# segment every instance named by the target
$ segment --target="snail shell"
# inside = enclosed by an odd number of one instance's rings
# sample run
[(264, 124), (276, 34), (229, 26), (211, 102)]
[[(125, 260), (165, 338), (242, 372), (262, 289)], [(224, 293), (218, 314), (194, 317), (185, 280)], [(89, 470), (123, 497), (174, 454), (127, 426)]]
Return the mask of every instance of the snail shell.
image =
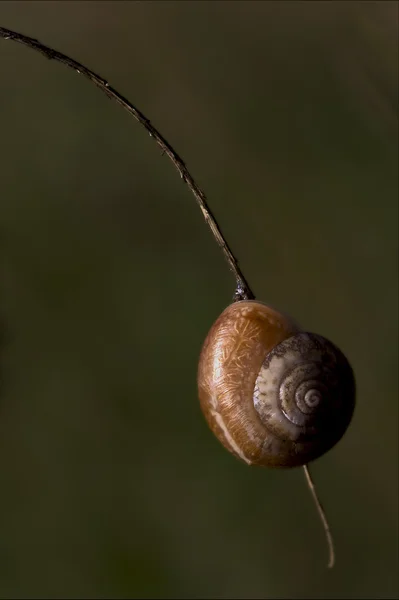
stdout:
[(224, 446), (237, 457), (249, 464), (280, 467), (292, 467), (306, 464), (328, 451), (344, 434), (351, 420), (355, 402), (355, 383), (352, 369), (342, 352), (328, 340), (318, 335), (301, 331), (290, 319), (260, 302), (250, 300), (237, 302), (227, 307), (212, 326), (204, 343), (199, 360), (198, 379), (199, 396), (201, 408), (211, 429)]

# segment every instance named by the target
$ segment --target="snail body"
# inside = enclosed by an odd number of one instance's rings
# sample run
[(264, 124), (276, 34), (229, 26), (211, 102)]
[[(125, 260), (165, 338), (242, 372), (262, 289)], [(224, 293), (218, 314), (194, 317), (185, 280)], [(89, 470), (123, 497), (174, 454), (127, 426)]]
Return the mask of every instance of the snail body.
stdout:
[(351, 421), (355, 400), (355, 384), (352, 370), (346, 358), (334, 344), (322, 336), (301, 331), (291, 319), (262, 303), (254, 300), (243, 300), (229, 305), (214, 323), (205, 340), (200, 356), (198, 372), (198, 385), (200, 405), (210, 428), (226, 449), (248, 464), (279, 467), (291, 467), (304, 465), (325, 453), (341, 439)]

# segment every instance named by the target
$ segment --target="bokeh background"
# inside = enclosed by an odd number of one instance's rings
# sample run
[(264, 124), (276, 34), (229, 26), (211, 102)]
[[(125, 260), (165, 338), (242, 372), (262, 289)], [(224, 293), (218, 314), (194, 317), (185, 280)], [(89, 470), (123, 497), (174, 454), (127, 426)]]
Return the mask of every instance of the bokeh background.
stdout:
[(0, 24), (37, 38), (94, 69), (141, 109), (183, 157), (208, 199), (257, 297), (289, 313), (306, 328), (332, 338), (350, 358), (357, 376), (358, 400), (354, 421), (342, 441), (312, 467), (335, 536), (338, 564), (328, 572), (325, 539), (300, 468), (280, 471), (245, 466), (225, 451), (208, 430), (199, 408), (196, 386), (197, 359), (209, 326), (231, 300), (235, 284), (191, 194), (148, 134), (132, 118), (85, 79), (16, 43), (0, 40), (0, 176), (1, 318), (2, 322), (0, 424), (0, 596), (4, 598), (398, 598), (398, 125), (398, 6), (396, 2), (278, 2), (34, 2), (0, 2)]

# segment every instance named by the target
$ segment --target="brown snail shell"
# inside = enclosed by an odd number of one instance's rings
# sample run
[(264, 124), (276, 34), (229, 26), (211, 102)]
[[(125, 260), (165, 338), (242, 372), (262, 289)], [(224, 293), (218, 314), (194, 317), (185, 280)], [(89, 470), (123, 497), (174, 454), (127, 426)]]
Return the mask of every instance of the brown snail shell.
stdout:
[(351, 420), (355, 403), (355, 383), (352, 369), (342, 352), (326, 338), (302, 331), (287, 317), (258, 301), (245, 300), (234, 303), (227, 307), (212, 326), (204, 343), (200, 356), (198, 372), (198, 387), (201, 408), (212, 431), (227, 449), (246, 463), (266, 466), (289, 467), (304, 465), (325, 453), (341, 439)]

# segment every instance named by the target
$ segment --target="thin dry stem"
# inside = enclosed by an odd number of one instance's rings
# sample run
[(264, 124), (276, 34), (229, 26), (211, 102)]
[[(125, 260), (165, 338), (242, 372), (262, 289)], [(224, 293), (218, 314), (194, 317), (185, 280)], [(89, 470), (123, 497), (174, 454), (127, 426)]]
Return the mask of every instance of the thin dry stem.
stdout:
[(311, 476), (308, 465), (304, 465), (303, 467), (306, 479), (308, 486), (313, 498), (318, 512), (323, 525), (326, 537), (328, 548), (329, 557), (328, 568), (332, 568), (335, 563), (335, 555), (333, 538), (330, 529), (329, 524), (325, 512), (321, 503), (318, 497), (314, 482)]
[(162, 150), (170, 159), (179, 173), (181, 178), (187, 185), (193, 194), (216, 241), (223, 253), (236, 280), (236, 287), (235, 300), (246, 299), (253, 299), (254, 295), (239, 266), (238, 261), (233, 254), (218, 224), (209, 207), (204, 193), (196, 183), (186, 167), (184, 162), (173, 148), (145, 116), (141, 111), (134, 106), (116, 90), (103, 78), (75, 60), (43, 44), (35, 39), (5, 28), (0, 27), (0, 37), (17, 42), (41, 53), (49, 59), (55, 60), (63, 64), (86, 77), (98, 87), (110, 98), (114, 100), (132, 115), (148, 132), (155, 140)]
[[(221, 249), (236, 280), (236, 290), (233, 300), (254, 299), (254, 295), (239, 266), (237, 260), (233, 254), (220, 228), (207, 203), (206, 196), (196, 183), (178, 154), (141, 111), (136, 108), (104, 79), (77, 61), (72, 59), (66, 55), (47, 46), (35, 39), (5, 28), (0, 27), (0, 37), (17, 42), (39, 52), (49, 59), (57, 61), (83, 75), (98, 87), (110, 98), (114, 100), (119, 104), (140, 123), (155, 140), (162, 150), (172, 162), (183, 180), (192, 192), (217, 243)], [(330, 554), (329, 567), (334, 565), (334, 548), (329, 526), (307, 466), (303, 466), (308, 485), (313, 497), (324, 527)]]

